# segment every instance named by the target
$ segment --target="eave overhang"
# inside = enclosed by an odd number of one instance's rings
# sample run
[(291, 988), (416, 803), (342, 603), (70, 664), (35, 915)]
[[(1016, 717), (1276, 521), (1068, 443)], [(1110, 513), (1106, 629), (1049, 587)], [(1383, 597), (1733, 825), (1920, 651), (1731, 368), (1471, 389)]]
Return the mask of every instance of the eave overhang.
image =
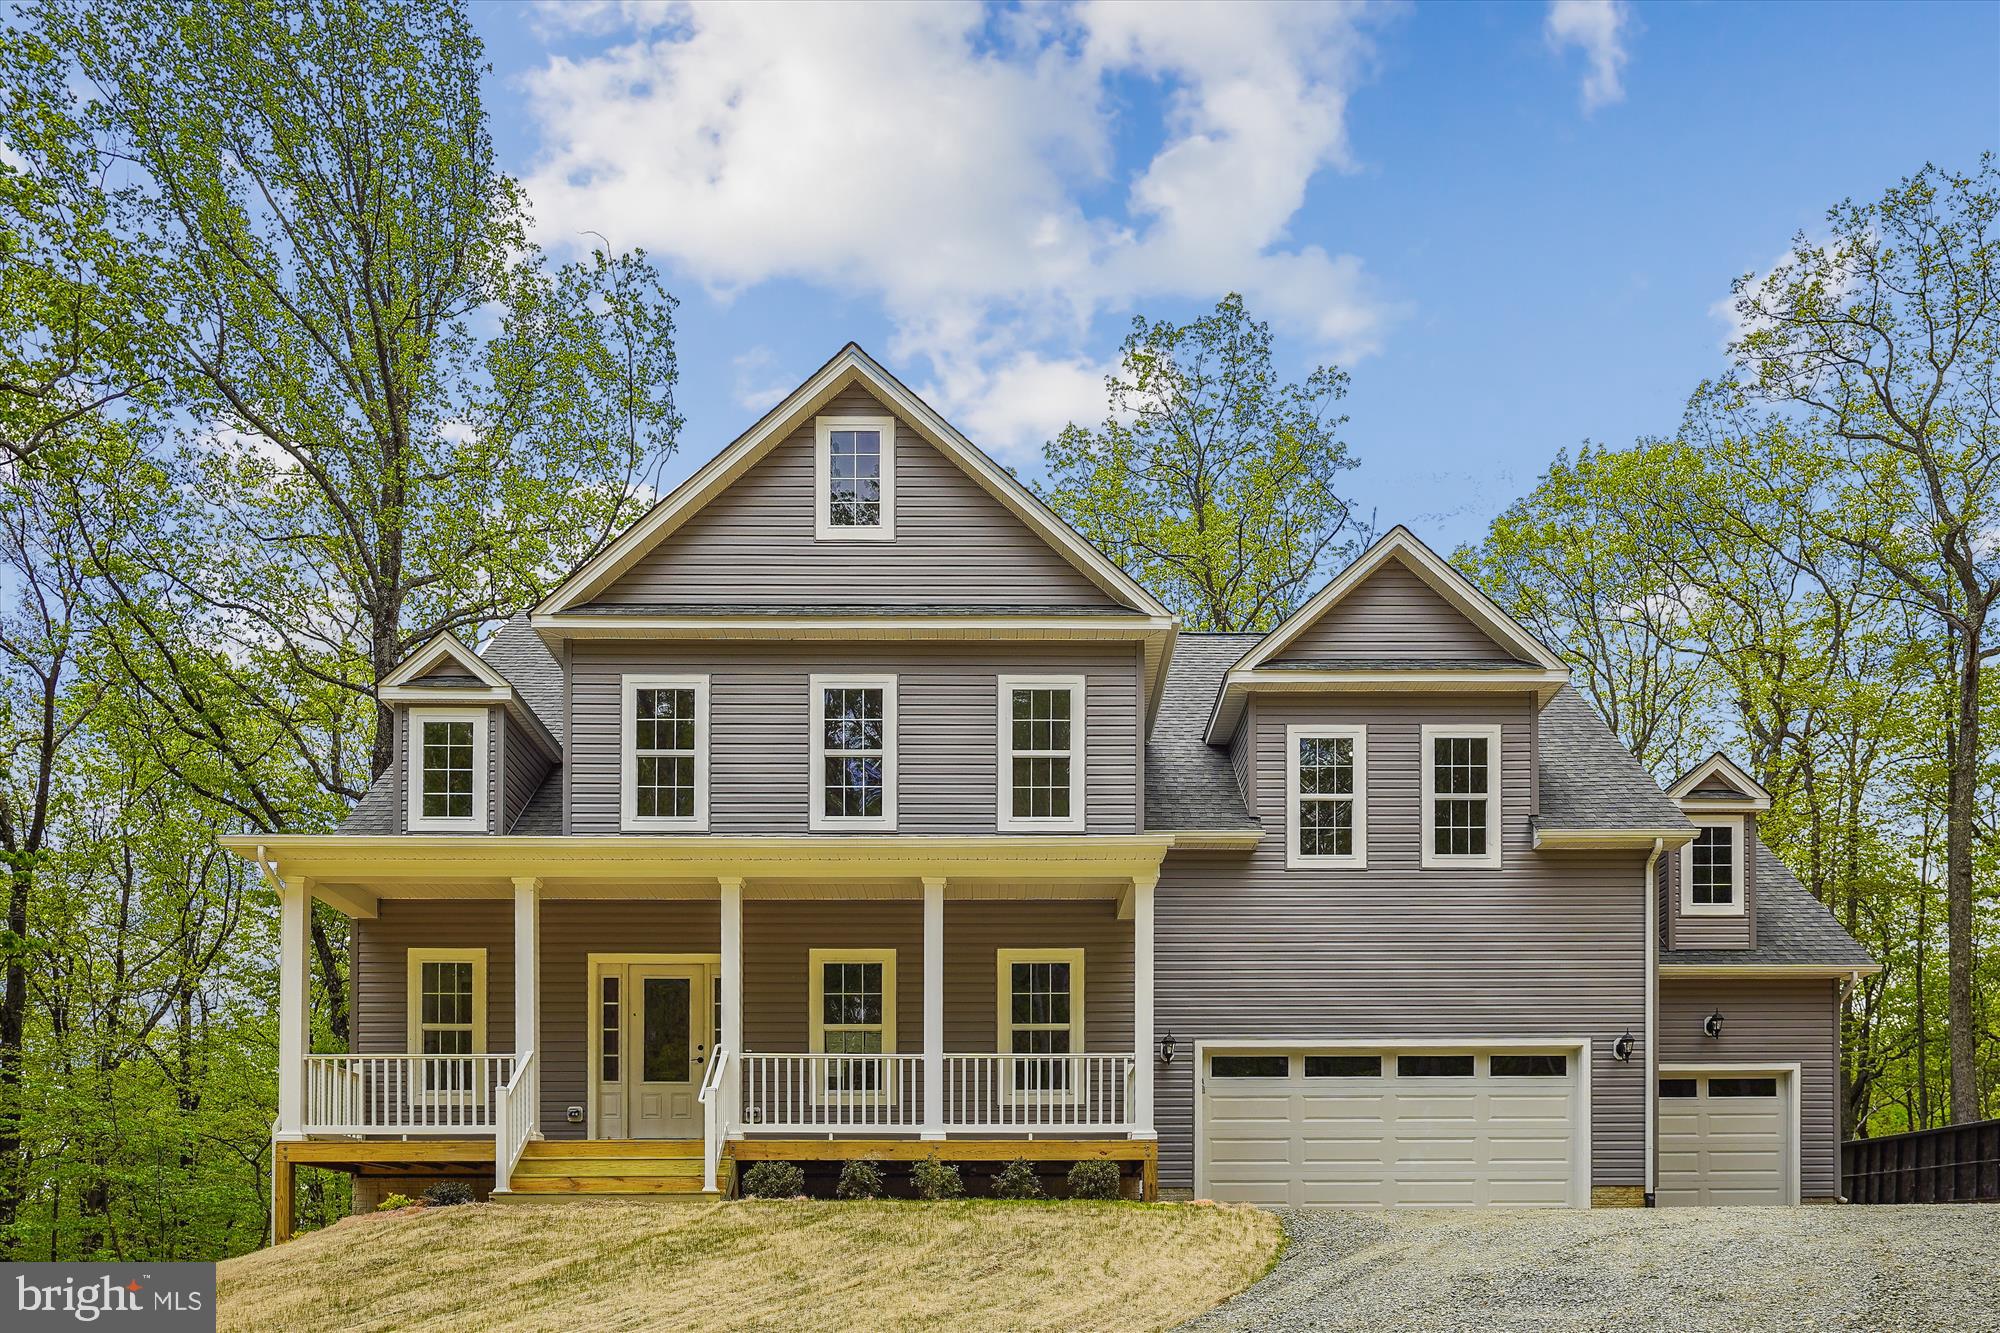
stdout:
[(1884, 970), (1881, 964), (1779, 964), (1757, 963), (1731, 964), (1676, 964), (1662, 961), (1657, 968), (1660, 977), (1668, 979), (1837, 979), (1874, 975)]
[(1656, 842), (1671, 848), (1692, 842), (1699, 831), (1689, 826), (1676, 827), (1612, 829), (1535, 829), (1533, 844), (1537, 850), (1587, 850), (1618, 849), (1651, 850)]
[(1229, 670), (1217, 695), (1206, 734), (1208, 744), (1227, 744), (1241, 718), (1248, 698), (1253, 694), (1370, 692), (1429, 693), (1535, 693), (1538, 705), (1544, 707), (1569, 678), (1568, 670), (1528, 666), (1502, 669), (1418, 668), (1317, 670), (1296, 668)]

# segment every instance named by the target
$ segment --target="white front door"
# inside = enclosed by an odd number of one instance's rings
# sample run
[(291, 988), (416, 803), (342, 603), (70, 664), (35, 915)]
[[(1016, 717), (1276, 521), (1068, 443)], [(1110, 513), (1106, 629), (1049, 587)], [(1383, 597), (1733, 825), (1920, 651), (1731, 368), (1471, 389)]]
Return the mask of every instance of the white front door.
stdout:
[(714, 1011), (710, 968), (699, 962), (604, 961), (595, 963), (598, 1036), (594, 1089), (597, 1137), (695, 1139), (703, 1134), (703, 1117), (698, 1095), (711, 1051)]

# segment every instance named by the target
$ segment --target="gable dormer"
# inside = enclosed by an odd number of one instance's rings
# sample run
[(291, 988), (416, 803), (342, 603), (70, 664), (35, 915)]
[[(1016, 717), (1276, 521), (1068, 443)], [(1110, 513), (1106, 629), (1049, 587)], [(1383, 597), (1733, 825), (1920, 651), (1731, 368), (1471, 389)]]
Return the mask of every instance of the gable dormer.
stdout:
[(1748, 949), (1756, 947), (1755, 908), (1759, 816), (1771, 807), (1771, 794), (1727, 756), (1717, 753), (1685, 774), (1667, 792), (1698, 831), (1696, 839), (1665, 860), (1665, 881), (1662, 905), (1667, 949)]
[(1256, 694), (1401, 691), (1471, 694), (1533, 692), (1543, 704), (1568, 680), (1568, 667), (1473, 584), (1404, 527), (1393, 528), (1255, 646), (1228, 673), (1216, 699), (1207, 738), (1212, 744), (1229, 743), (1251, 697)]

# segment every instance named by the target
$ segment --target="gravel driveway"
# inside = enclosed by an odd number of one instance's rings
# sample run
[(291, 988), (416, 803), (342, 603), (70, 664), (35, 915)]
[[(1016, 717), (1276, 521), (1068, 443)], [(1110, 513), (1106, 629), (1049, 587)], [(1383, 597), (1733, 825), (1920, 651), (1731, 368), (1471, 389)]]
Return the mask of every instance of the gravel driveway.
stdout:
[(1270, 1275), (1186, 1329), (1312, 1329), (1429, 1330), (1658, 1329), (1687, 1333), (1777, 1330), (2000, 1330), (2000, 1205), (1968, 1205), (1765, 1208), (1444, 1213), (1282, 1212), (1289, 1247)]

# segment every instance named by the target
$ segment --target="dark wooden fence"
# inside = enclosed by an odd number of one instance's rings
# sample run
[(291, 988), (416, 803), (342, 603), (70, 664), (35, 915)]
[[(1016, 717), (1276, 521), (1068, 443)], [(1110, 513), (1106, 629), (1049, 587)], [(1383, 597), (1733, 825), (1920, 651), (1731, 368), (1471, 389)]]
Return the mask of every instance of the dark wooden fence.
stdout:
[(2000, 1201), (2000, 1119), (1941, 1128), (1844, 1142), (1842, 1152), (1843, 1192), (1852, 1203), (1932, 1203)]

